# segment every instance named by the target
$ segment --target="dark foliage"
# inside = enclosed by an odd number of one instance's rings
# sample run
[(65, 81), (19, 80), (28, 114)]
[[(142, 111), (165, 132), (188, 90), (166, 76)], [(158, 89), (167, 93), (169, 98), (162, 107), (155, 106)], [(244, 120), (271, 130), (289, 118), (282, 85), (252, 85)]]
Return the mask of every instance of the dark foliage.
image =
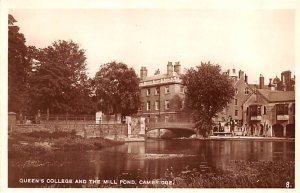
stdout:
[(192, 112), (195, 123), (197, 128), (203, 136), (206, 136), (208, 131), (211, 129), (212, 119), (216, 113), (222, 110), (232, 99), (234, 95), (234, 91), (233, 84), (229, 77), (221, 72), (221, 66), (212, 64), (208, 63), (203, 63), (195, 68), (190, 68), (187, 72), (183, 77), (183, 82), (186, 87), (185, 107)]
[(136, 113), (140, 105), (140, 101), (139, 80), (133, 68), (128, 68), (126, 64), (114, 62), (110, 62), (101, 66), (99, 71), (96, 73), (95, 80), (96, 98), (98, 105), (98, 109), (108, 114), (116, 114), (120, 113), (122, 116), (134, 114)]

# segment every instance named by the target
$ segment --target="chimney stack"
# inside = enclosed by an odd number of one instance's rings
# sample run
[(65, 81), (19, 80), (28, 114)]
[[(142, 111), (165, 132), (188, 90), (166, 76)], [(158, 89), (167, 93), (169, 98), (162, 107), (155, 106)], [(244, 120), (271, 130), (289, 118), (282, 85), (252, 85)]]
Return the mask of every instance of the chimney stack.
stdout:
[(174, 70), (179, 76), (181, 73), (181, 66), (179, 61), (177, 62), (175, 62), (174, 69)]
[(144, 80), (147, 76), (147, 68), (145, 67), (141, 67), (140, 72), (140, 76), (141, 80)]
[(248, 77), (245, 73), (245, 82), (248, 83)]
[(244, 71), (240, 70), (239, 73), (239, 79), (243, 78), (244, 80)]
[(289, 90), (291, 90), (291, 71), (285, 71), (281, 73), (281, 81), (285, 84), (287, 92)]
[(259, 89), (263, 89), (264, 87), (264, 78), (262, 74), (260, 74), (259, 81)]
[(168, 62), (167, 69), (167, 75), (170, 76), (171, 76), (173, 71), (173, 67), (172, 62)]

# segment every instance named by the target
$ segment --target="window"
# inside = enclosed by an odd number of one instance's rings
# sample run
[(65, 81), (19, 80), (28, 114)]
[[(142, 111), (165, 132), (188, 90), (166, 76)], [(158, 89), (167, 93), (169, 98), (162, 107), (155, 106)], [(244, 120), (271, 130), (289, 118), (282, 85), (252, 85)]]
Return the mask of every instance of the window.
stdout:
[(158, 87), (156, 88), (155, 89), (155, 95), (159, 95), (160, 91), (160, 88)]
[(151, 93), (150, 87), (149, 89), (148, 88), (146, 94), (148, 97)]
[(159, 108), (160, 104), (159, 106), (159, 101), (155, 101), (155, 110), (159, 110), (160, 106)]
[(184, 93), (184, 86), (182, 85), (180, 85), (180, 93)]
[(239, 89), (235, 88), (235, 94), (238, 94), (238, 90)]
[(168, 122), (169, 120), (169, 115), (165, 115), (165, 122)]
[(234, 99), (234, 104), (237, 105), (238, 105), (238, 99)]
[(245, 94), (249, 94), (249, 88), (247, 86), (245, 89)]
[(266, 106), (264, 106), (263, 110), (263, 114), (266, 115)]
[(276, 114), (279, 115), (288, 115), (288, 104), (277, 104), (276, 107)]
[(252, 105), (254, 106), (250, 106), (250, 116), (261, 116), (261, 106), (257, 105)]
[(238, 110), (235, 110), (235, 116), (238, 116)]
[(292, 115), (295, 115), (295, 103), (292, 103), (291, 109), (292, 113)]
[(184, 100), (182, 100), (180, 108), (181, 109), (185, 108), (184, 107)]
[(168, 94), (170, 92), (169, 87), (170, 86), (166, 86), (165, 89), (165, 94)]
[(257, 116), (261, 116), (261, 106), (257, 106)]
[(165, 108), (166, 110), (170, 109), (170, 102), (171, 101), (167, 100), (165, 102)]
[(150, 101), (147, 101), (146, 110), (150, 110)]
[(159, 122), (159, 116), (157, 115), (155, 115), (155, 121), (156, 123)]

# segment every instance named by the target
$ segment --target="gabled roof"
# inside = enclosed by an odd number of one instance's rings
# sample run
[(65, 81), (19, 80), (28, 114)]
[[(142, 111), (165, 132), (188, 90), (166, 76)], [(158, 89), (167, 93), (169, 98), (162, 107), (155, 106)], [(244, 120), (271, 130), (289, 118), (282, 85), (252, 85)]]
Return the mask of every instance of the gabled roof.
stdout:
[(282, 102), (291, 101), (295, 101), (295, 91), (273, 91), (266, 89), (257, 89), (257, 92), (263, 96), (264, 98), (270, 102)]

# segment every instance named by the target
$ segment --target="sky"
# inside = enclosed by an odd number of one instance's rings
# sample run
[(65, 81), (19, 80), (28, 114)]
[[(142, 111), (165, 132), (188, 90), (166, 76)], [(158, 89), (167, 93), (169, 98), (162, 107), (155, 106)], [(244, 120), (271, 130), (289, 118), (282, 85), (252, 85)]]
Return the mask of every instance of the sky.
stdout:
[(38, 9), (9, 9), (9, 13), (18, 21), (14, 24), (20, 26), (20, 32), (24, 34), (27, 45), (33, 45), (39, 48), (47, 47), (57, 40), (72, 40), (80, 45), (80, 48), (86, 50), (87, 64), (87, 71), (90, 77), (94, 77), (101, 64), (113, 61), (122, 62), (135, 69), (138, 76), (142, 65), (148, 68), (148, 76), (153, 74), (156, 69), (160, 69), (160, 73), (165, 73), (168, 61), (174, 62), (180, 61), (182, 69), (193, 67), (207, 61), (218, 64), (225, 70), (233, 67), (238, 70), (242, 70), (247, 74), (250, 83), (257, 83), (260, 73), (267, 80), (276, 76), (280, 77), (281, 71), (291, 70), (293, 76), (295, 72), (295, 11), (291, 9), (210, 9), (175, 8), (169, 9), (163, 8), (145, 9), (147, 8), (121, 9), (108, 8), (102, 9)]

